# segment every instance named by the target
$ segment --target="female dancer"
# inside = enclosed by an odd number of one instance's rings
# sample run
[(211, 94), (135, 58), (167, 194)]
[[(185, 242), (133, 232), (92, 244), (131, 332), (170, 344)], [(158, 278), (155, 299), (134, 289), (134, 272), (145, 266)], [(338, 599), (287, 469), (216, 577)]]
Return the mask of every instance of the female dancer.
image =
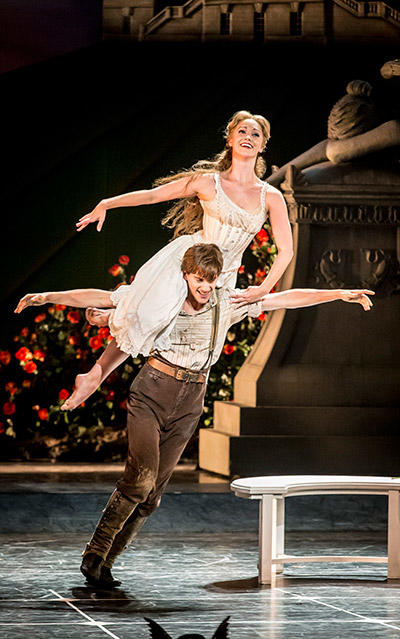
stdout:
[[(68, 410), (75, 408), (94, 392), (105, 378), (129, 355), (148, 354), (152, 348), (168, 349), (170, 331), (186, 297), (187, 289), (180, 267), (182, 255), (192, 244), (204, 242), (216, 243), (223, 253), (224, 264), (219, 283), (234, 288), (243, 252), (263, 225), (268, 214), (278, 252), (268, 275), (260, 285), (247, 288), (233, 299), (236, 304), (258, 301), (269, 292), (284, 272), (293, 255), (291, 231), (286, 206), (280, 191), (260, 179), (266, 170), (261, 155), (270, 136), (270, 124), (264, 117), (240, 110), (232, 117), (225, 130), (226, 148), (211, 161), (200, 161), (189, 170), (157, 181), (156, 188), (129, 193), (103, 200), (77, 223), (77, 230), (81, 232), (89, 223), (97, 223), (97, 230), (101, 231), (108, 209), (149, 204), (178, 199), (162, 222), (174, 230), (174, 240), (162, 249), (140, 268), (132, 284), (121, 286), (110, 295), (114, 308), (106, 312), (92, 310), (87, 317), (91, 323), (103, 325), (107, 322), (114, 338), (88, 374), (77, 375), (74, 392), (61, 408)], [(88, 306), (87, 293), (82, 293), (82, 300), (77, 295), (76, 306)], [(103, 299), (92, 294), (90, 306), (103, 306)], [(39, 303), (26, 296), (25, 305)], [(157, 299), (157, 314), (154, 313), (154, 299)]]

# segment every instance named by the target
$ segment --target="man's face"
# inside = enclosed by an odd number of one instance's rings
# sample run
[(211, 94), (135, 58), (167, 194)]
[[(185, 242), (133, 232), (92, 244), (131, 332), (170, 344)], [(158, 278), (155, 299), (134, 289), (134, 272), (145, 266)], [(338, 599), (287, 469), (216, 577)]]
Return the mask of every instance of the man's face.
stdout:
[(189, 291), (189, 297), (193, 298), (197, 304), (203, 305), (207, 303), (210, 299), (211, 295), (217, 284), (218, 278), (215, 278), (211, 283), (201, 275), (197, 273), (188, 273), (184, 272), (184, 278), (187, 282)]

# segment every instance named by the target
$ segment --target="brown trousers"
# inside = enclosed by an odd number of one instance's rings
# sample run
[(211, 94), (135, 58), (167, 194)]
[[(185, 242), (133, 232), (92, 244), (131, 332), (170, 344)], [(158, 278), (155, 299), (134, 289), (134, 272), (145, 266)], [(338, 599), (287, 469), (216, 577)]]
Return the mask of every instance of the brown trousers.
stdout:
[(179, 380), (155, 369), (146, 362), (131, 385), (128, 406), (127, 424), (129, 445), (128, 456), (124, 473), (117, 483), (117, 487), (125, 496), (138, 505), (136, 511), (140, 516), (147, 517), (159, 506), (162, 494), (185, 447), (195, 430), (202, 412), (206, 384)]

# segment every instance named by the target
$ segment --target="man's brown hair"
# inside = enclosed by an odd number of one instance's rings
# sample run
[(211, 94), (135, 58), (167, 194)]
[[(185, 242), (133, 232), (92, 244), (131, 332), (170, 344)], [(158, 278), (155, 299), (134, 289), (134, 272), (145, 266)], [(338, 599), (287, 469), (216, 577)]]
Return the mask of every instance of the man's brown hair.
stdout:
[(199, 274), (202, 277), (211, 282), (220, 275), (223, 267), (223, 257), (221, 251), (217, 245), (213, 244), (199, 243), (192, 246), (186, 251), (182, 259), (181, 268), (182, 272)]

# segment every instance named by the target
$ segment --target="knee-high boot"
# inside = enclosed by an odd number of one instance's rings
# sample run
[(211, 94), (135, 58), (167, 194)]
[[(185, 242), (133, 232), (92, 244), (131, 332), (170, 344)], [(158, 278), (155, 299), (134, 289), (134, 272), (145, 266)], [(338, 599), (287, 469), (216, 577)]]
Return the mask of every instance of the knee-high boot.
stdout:
[(130, 544), (137, 535), (139, 531), (148, 518), (138, 514), (137, 510), (135, 510), (125, 523), (123, 528), (115, 537), (113, 543), (101, 568), (101, 581), (109, 585), (114, 586), (120, 585), (120, 583), (114, 579), (111, 573), (111, 569), (116, 559)]
[(85, 549), (81, 566), (81, 571), (90, 583), (97, 583), (101, 581), (101, 569), (117, 535), (123, 527), (126, 521), (133, 512), (137, 504), (125, 497), (119, 490), (115, 490), (111, 496), (96, 527), (91, 539)]

